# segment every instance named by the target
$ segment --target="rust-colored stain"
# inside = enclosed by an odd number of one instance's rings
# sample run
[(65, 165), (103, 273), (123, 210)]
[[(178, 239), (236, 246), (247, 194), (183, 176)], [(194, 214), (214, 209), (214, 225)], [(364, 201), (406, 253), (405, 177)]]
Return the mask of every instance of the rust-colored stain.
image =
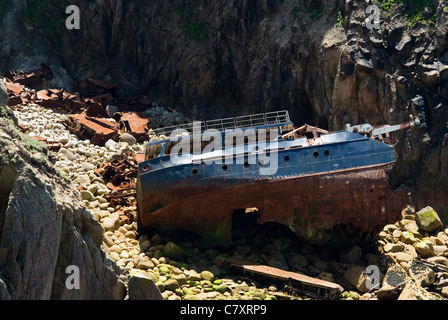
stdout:
[(305, 176), (243, 181), (239, 184), (223, 187), (210, 186), (196, 187), (191, 183), (179, 182), (171, 190), (159, 190), (142, 194), (138, 189), (140, 219), (144, 226), (156, 225), (166, 230), (184, 229), (201, 234), (206, 242), (227, 245), (231, 243), (231, 231), (233, 210), (256, 207), (259, 211), (258, 223), (262, 224), (270, 221), (287, 225), (298, 237), (318, 242), (325, 241), (326, 232), (340, 226), (347, 226), (360, 232), (371, 232), (378, 226), (397, 221), (401, 215), (402, 203), (401, 192), (388, 190), (386, 171), (391, 169), (392, 164), (341, 170), (336, 172), (316, 174)]
[(81, 137), (86, 139), (90, 139), (90, 143), (97, 145), (102, 145), (110, 139), (115, 140), (118, 138), (118, 134), (115, 122), (102, 118), (89, 117), (84, 114), (77, 115), (70, 115), (69, 120), (64, 123), (69, 129), (73, 133)]
[(111, 162), (101, 165), (99, 168), (95, 169), (95, 172), (104, 178), (108, 182), (107, 186), (112, 190), (135, 189), (136, 185), (135, 180), (138, 170), (137, 166), (131, 163), (125, 159), (116, 159)]
[(119, 129), (121, 133), (128, 133), (134, 136), (138, 142), (142, 142), (148, 139), (149, 121), (149, 117), (136, 112), (118, 112), (115, 116), (119, 118), (118, 125)]

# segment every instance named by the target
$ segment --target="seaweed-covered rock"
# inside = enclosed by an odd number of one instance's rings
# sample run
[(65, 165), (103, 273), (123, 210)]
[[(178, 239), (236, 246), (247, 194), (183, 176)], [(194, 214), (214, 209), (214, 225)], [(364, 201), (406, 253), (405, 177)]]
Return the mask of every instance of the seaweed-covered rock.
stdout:
[(432, 232), (436, 230), (440, 227), (442, 226), (442, 222), (437, 213), (432, 207), (428, 206), (421, 210), (416, 213), (416, 220), (418, 224), (420, 229), (427, 232)]
[(434, 248), (432, 243), (428, 239), (424, 239), (416, 244), (415, 247), (415, 248), (417, 252), (421, 257), (426, 258), (430, 257), (434, 255)]

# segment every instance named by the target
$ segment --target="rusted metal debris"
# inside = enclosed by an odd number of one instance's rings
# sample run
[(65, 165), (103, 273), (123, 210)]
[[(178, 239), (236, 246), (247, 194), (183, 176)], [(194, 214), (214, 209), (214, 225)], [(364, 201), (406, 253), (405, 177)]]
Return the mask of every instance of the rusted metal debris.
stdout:
[[(104, 196), (109, 203), (113, 207), (119, 206), (126, 207), (135, 205), (136, 187), (136, 179), (138, 171), (138, 167), (125, 159), (116, 159), (108, 163), (102, 165), (94, 171), (99, 175), (107, 182), (107, 187), (113, 191), (109, 194)], [(132, 223), (134, 217), (123, 212), (119, 215), (121, 219), (127, 219), (128, 223)]]
[(41, 68), (25, 72), (23, 71), (17, 72), (12, 70), (5, 72), (5, 77), (11, 80), (11, 82), (17, 83), (22, 85), (26, 85), (26, 86), (38, 84), (53, 78), (53, 73), (48, 63), (41, 63)]
[(145, 118), (133, 112), (121, 112), (118, 118), (119, 120), (115, 122), (104, 116), (105, 109), (100, 105), (95, 104), (90, 106), (84, 114), (69, 116), (69, 120), (64, 123), (69, 129), (73, 133), (84, 139), (90, 139), (91, 144), (102, 145), (110, 139), (114, 140), (118, 140), (120, 133), (122, 134), (126, 132), (134, 136), (138, 142), (142, 142), (148, 139), (149, 118)]
[(97, 103), (92, 103), (87, 109), (85, 113), (87, 116), (94, 117), (105, 118), (109, 118), (109, 116), (106, 110), (101, 104)]
[(116, 85), (110, 83), (96, 78), (89, 77), (74, 84), (73, 89), (77, 92), (79, 92), (80, 96), (84, 98), (92, 98), (100, 96), (105, 94), (109, 95), (113, 98), (115, 94)]
[(116, 159), (108, 163), (102, 165), (94, 171), (105, 179), (103, 180), (108, 181), (107, 187), (113, 190), (121, 191), (122, 190), (134, 190), (136, 186), (136, 180), (138, 171), (138, 167), (125, 159)]
[(75, 95), (70, 93), (63, 89), (45, 89), (37, 92), (35, 102), (45, 107), (52, 108), (59, 108), (74, 112), (78, 111), (85, 107), (86, 105), (80, 98)]
[(117, 140), (119, 135), (117, 127), (114, 121), (109, 120), (105, 118), (90, 117), (85, 114), (80, 114), (76, 115), (70, 115), (66, 121), (64, 121), (64, 125), (66, 125), (70, 132), (74, 134), (83, 139), (89, 139), (91, 144), (99, 145), (103, 145), (110, 139)]
[(18, 83), (11, 82), (7, 77), (6, 80), (5, 84), (9, 95), (8, 106), (15, 106), (19, 104), (26, 103), (33, 101), (34, 101), (35, 97), (34, 93), (24, 91), (25, 86)]
[[(26, 89), (27, 85), (38, 84), (52, 78), (52, 72), (48, 63), (42, 63), (40, 69), (24, 72), (8, 71), (5, 75), (7, 88), (9, 97), (8, 106), (16, 106), (23, 104), (35, 103), (48, 108), (60, 109), (79, 114), (70, 116), (68, 120), (64, 123), (70, 131), (83, 139), (90, 139), (91, 144), (102, 145), (109, 139), (118, 140), (120, 133), (128, 133), (134, 136), (139, 143), (147, 140), (147, 134), (149, 127), (149, 117), (141, 113), (126, 111), (122, 110), (139, 110), (150, 106), (153, 102), (145, 97), (134, 96), (120, 99), (115, 98), (116, 85), (96, 78), (88, 78), (74, 84), (74, 89), (78, 94), (74, 94), (64, 89), (45, 89), (37, 91)], [(118, 112), (114, 113), (115, 122), (105, 109), (109, 105), (117, 106)]]
[(62, 146), (59, 142), (52, 140), (48, 140), (47, 138), (35, 136), (31, 138), (38, 141), (40, 141), (45, 142), (48, 149), (52, 151), (58, 151), (61, 147)]
[(144, 161), (145, 159), (145, 154), (142, 152), (138, 153), (133, 153), (130, 155), (135, 163), (138, 165), (139, 163)]
[(77, 96), (63, 89), (46, 89), (35, 92), (34, 91), (26, 90), (26, 86), (31, 85), (35, 85), (52, 78), (52, 72), (48, 63), (42, 63), (40, 69), (24, 72), (9, 71), (5, 74), (6, 80), (6, 86), (9, 96), (8, 106), (16, 106), (20, 104), (37, 103), (45, 107), (65, 109), (69, 111), (76, 112), (86, 107), (86, 103)]
[(142, 142), (147, 140), (148, 136), (149, 124), (149, 117), (139, 113), (133, 112), (119, 112), (115, 114), (118, 121), (118, 127), (121, 133), (128, 133), (134, 136), (138, 142)]
[[(75, 84), (74, 89), (78, 91), (83, 100), (87, 105), (86, 115), (90, 117), (101, 118), (109, 118), (110, 116), (106, 110), (107, 105), (116, 105), (118, 110), (124, 110), (128, 109), (137, 110), (142, 107), (146, 108), (151, 105), (152, 101), (144, 97), (131, 97), (123, 99), (117, 99), (115, 96), (116, 85), (107, 82), (99, 79), (91, 78), (87, 78)], [(142, 142), (146, 140), (149, 127), (149, 117), (139, 113), (133, 112), (125, 112), (119, 111), (114, 114), (114, 117), (117, 122), (117, 127), (113, 128), (106, 126), (104, 130), (99, 130), (100, 132), (112, 129), (120, 133), (128, 133), (134, 136), (138, 142)], [(96, 125), (101, 124), (100, 121), (96, 121)], [(94, 131), (98, 131), (97, 126)], [(85, 122), (83, 125), (88, 126)]]
[(128, 207), (134, 205), (135, 205), (135, 192), (133, 192), (129, 190), (121, 190), (111, 194), (105, 196), (106, 200), (109, 202), (110, 206), (114, 207), (119, 206), (124, 207)]
[(284, 270), (277, 268), (237, 259), (231, 258), (227, 258), (225, 263), (235, 268), (242, 270), (244, 274), (249, 274), (253, 276), (260, 276), (271, 280), (272, 281), (278, 281), (283, 283), (288, 292), (296, 292), (302, 294), (304, 294), (317, 299), (328, 300), (332, 300), (339, 299), (341, 294), (344, 290), (340, 285), (335, 283), (316, 278), (310, 277), (306, 275)]

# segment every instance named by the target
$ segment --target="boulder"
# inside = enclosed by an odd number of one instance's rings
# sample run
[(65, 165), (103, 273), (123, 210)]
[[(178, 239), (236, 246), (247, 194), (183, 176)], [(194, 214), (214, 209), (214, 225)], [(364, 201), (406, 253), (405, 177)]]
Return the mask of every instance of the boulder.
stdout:
[(123, 133), (120, 138), (120, 142), (125, 142), (129, 144), (129, 145), (133, 145), (137, 143), (137, 141), (135, 137), (128, 133)]
[(276, 250), (273, 252), (268, 256), (265, 258), (267, 264), (272, 267), (279, 268), (284, 270), (288, 270), (288, 265), (282, 252)]
[(398, 263), (404, 262), (406, 263), (410, 262), (413, 258), (411, 255), (403, 252), (398, 252), (396, 253), (392, 253), (392, 254), (395, 258)]
[(136, 268), (145, 270), (152, 269), (154, 268), (155, 264), (146, 257), (136, 256), (138, 257), (134, 259), (135, 264), (134, 262)]
[(386, 253), (399, 252), (403, 250), (403, 246), (397, 243), (387, 243), (383, 248)]
[(420, 286), (423, 287), (429, 286), (435, 282), (435, 272), (429, 267), (425, 265), (421, 262), (421, 261), (413, 259), (409, 265), (408, 271), (409, 275), (414, 282)]
[(197, 273), (197, 271), (193, 270), (188, 270), (184, 271), (185, 275), (187, 276), (187, 280), (190, 281), (198, 281), (202, 280), (202, 279), (201, 275)]
[(403, 231), (401, 234), (400, 240), (404, 243), (407, 244), (413, 244), (419, 240), (417, 239), (416, 239), (413, 233), (409, 231)]
[(304, 270), (308, 264), (309, 263), (305, 256), (299, 253), (297, 253), (295, 254), (289, 255), (287, 258), (287, 262), (290, 267), (293, 268)]
[(67, 149), (63, 147), (58, 151), (57, 156), (61, 159), (72, 161), (76, 159), (76, 158), (72, 152), (71, 152)]
[(155, 245), (159, 244), (163, 241), (162, 240), (159, 234), (155, 234), (150, 240), (151, 243)]
[(361, 261), (362, 257), (362, 251), (360, 247), (356, 245), (354, 245), (342, 251), (340, 255), (340, 262), (348, 264), (355, 264)]
[(5, 83), (3, 79), (0, 79), (0, 106), (6, 106), (8, 102), (9, 98), (7, 90)]
[(110, 118), (113, 118), (114, 114), (119, 111), (119, 108), (117, 106), (111, 105), (107, 105), (105, 109), (107, 113)]
[(448, 253), (448, 247), (445, 245), (433, 245), (434, 253), (435, 256), (446, 256)]
[(443, 298), (437, 294), (429, 292), (420, 286), (416, 283), (412, 281), (408, 281), (397, 300), (442, 300)]
[(427, 259), (427, 261), (433, 263), (442, 265), (444, 267), (448, 267), (448, 258), (441, 256), (437, 256), (435, 257), (431, 257)]
[(120, 226), (120, 219), (118, 214), (111, 214), (109, 217), (105, 218), (102, 224), (103, 227), (105, 231), (113, 231), (117, 230)]
[(181, 273), (181, 274), (172, 275), (171, 278), (172, 279), (176, 280), (178, 282), (179, 286), (185, 285), (187, 282), (187, 276), (185, 274)]
[(214, 275), (212, 272), (205, 270), (201, 272), (200, 275), (203, 280), (209, 281), (213, 281), (215, 276)]
[(415, 244), (415, 248), (417, 252), (421, 257), (426, 258), (433, 256), (434, 256), (434, 249), (433, 244), (427, 239), (425, 239)]
[(442, 222), (439, 217), (432, 207), (428, 206), (421, 210), (416, 213), (416, 220), (421, 230), (428, 232), (432, 232), (436, 230), (440, 227), (442, 227)]
[(174, 260), (179, 258), (183, 256), (184, 253), (182, 249), (174, 243), (173, 242), (169, 242), (163, 247), (162, 252), (162, 254), (167, 257)]
[(128, 282), (128, 288), (129, 300), (163, 300), (162, 296), (159, 290), (154, 281), (147, 277), (141, 274), (136, 274), (131, 277)]
[(180, 286), (177, 280), (173, 279), (169, 279), (164, 282), (165, 288), (165, 290), (173, 291), (173, 292), (180, 287)]
[(222, 283), (213, 287), (215, 291), (220, 292), (218, 293), (224, 294), (228, 289), (227, 285), (224, 283)]
[(441, 231), (437, 234), (437, 237), (442, 244), (448, 244), (448, 236), (445, 232)]
[(87, 200), (89, 201), (94, 198), (93, 194), (90, 191), (86, 190), (81, 190), (80, 193), (83, 200)]
[[(343, 275), (343, 279), (347, 281), (347, 282), (355, 287), (359, 291), (364, 293), (369, 291), (370, 289), (367, 285), (367, 281), (371, 282), (371, 280), (366, 272), (366, 268), (360, 266), (356, 266), (348, 269)], [(378, 275), (378, 280), (380, 284), (383, 279), (384, 275), (380, 272)]]
[(110, 139), (105, 143), (105, 147), (112, 151), (117, 151), (119, 148), (119, 144), (115, 141), (111, 139)]
[(75, 180), (73, 182), (76, 186), (80, 186), (86, 189), (90, 186), (91, 182), (91, 181), (88, 175), (87, 174), (84, 174), (77, 176)]
[(413, 259), (418, 258), (418, 254), (414, 246), (410, 244), (407, 244), (404, 246), (403, 253), (410, 255)]
[(417, 222), (414, 220), (406, 219), (402, 219), (399, 223), (402, 231), (407, 231), (411, 233), (418, 232), (419, 230), (419, 228)]
[(378, 298), (383, 299), (396, 299), (401, 290), (405, 285), (409, 278), (405, 270), (401, 266), (397, 264), (398, 265), (391, 266), (387, 271), (384, 277), (381, 288), (376, 292)]

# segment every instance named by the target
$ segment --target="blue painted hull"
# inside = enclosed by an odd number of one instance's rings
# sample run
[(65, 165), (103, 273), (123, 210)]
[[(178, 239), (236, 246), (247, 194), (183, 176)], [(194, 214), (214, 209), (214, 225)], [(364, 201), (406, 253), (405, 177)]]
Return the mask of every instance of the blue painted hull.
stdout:
[[(278, 140), (278, 149), (265, 153), (255, 154), (248, 153), (229, 159), (207, 164), (203, 162), (178, 164), (173, 164), (168, 155), (140, 162), (137, 189), (140, 220), (144, 226), (158, 226), (164, 230), (183, 229), (201, 234), (208, 243), (216, 245), (229, 244), (231, 232), (232, 216), (236, 210), (257, 206), (259, 213), (259, 223), (273, 221), (287, 225), (298, 235), (310, 241), (325, 237), (327, 231), (341, 225), (352, 225), (355, 229), (370, 230), (376, 226), (396, 221), (402, 208), (401, 194), (389, 190), (386, 176), (396, 159), (394, 148), (387, 144), (350, 132), (337, 132), (325, 136), (323, 143), (315, 146), (298, 147), (290, 140)], [(269, 174), (261, 173), (270, 167), (274, 170)]]

